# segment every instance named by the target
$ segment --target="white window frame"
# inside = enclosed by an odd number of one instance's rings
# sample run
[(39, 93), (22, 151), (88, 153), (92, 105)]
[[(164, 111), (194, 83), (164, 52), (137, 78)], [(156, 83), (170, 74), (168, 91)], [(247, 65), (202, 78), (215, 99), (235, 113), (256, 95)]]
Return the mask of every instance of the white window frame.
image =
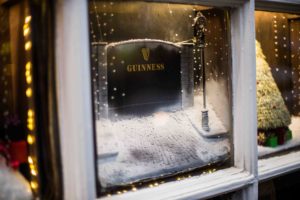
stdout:
[[(142, 189), (136, 192), (128, 193), (111, 197), (113, 199), (200, 199), (207, 198), (233, 191), (238, 191), (234, 194), (235, 199), (257, 199), (258, 193), (258, 181), (264, 179), (272, 177), (276, 174), (289, 171), (300, 167), (300, 157), (297, 153), (299, 159), (286, 161), (271, 170), (267, 162), (257, 163), (257, 152), (256, 85), (255, 24), (254, 10), (255, 10), (254, 0), (174, 0), (170, 0), (167, 2), (182, 2), (213, 6), (226, 6), (231, 7), (231, 30), (232, 64), (233, 142), (234, 160), (231, 167), (214, 173), (183, 180), (166, 183), (154, 188)], [(95, 142), (93, 129), (90, 66), (90, 53), (88, 19), (88, 0), (57, 0), (55, 8), (56, 30), (55, 34), (56, 70), (60, 132), (64, 191), (64, 199), (80, 200), (85, 199), (96, 199), (96, 183), (94, 146)], [(270, 5), (270, 2), (277, 3), (273, 5), (284, 5), (288, 7), (299, 3), (295, 1), (264, 0), (260, 1), (262, 6)], [(294, 157), (290, 153), (286, 156)], [(291, 166), (287, 167), (289, 161)], [(163, 0), (155, 0), (163, 2)]]
[[(264, 159), (258, 159), (258, 177), (259, 181), (265, 181), (294, 171), (300, 169), (300, 150), (295, 152), (291, 152), (287, 154), (279, 156), (276, 156)], [(296, 13), (300, 14), (300, 0), (256, 0), (256, 5), (255, 3), (256, 10), (269, 11), (281, 12), (292, 13)]]

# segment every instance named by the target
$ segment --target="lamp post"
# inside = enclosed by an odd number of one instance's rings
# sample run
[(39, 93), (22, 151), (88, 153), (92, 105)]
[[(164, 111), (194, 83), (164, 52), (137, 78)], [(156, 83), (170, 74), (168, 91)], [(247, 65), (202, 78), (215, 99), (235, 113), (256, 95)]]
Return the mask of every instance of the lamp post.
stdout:
[(202, 129), (207, 132), (210, 131), (209, 124), (208, 109), (207, 111), (206, 104), (206, 84), (205, 65), (204, 57), (205, 39), (205, 31), (206, 19), (204, 15), (199, 11), (194, 19), (194, 23), (193, 25), (194, 29), (195, 45), (198, 50), (199, 48), (200, 54), (200, 61), (202, 69), (202, 79), (203, 99), (203, 108), (201, 112), (202, 112)]

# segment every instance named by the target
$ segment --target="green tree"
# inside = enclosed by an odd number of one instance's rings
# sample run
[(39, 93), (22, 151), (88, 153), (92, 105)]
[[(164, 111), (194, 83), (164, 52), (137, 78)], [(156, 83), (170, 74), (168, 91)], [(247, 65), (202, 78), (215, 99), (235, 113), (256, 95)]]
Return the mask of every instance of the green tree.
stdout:
[(286, 106), (279, 90), (276, 84), (272, 75), (271, 70), (267, 62), (262, 50), (260, 43), (256, 40), (256, 70), (257, 76), (256, 74), (257, 82), (257, 107), (258, 129), (267, 130), (282, 127), (287, 127), (291, 122), (291, 117), (289, 112)]

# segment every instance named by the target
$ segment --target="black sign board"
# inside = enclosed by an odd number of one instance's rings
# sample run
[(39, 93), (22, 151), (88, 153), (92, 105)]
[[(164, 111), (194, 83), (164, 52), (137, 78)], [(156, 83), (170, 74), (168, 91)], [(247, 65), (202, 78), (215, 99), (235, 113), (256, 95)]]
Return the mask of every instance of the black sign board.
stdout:
[(123, 42), (110, 44), (106, 47), (107, 59), (107, 94), (109, 110), (114, 111), (114, 113), (131, 114), (133, 113), (140, 114), (150, 113), (159, 109), (166, 110), (170, 109), (172, 110), (181, 108), (182, 95), (181, 94), (181, 65), (180, 46), (175, 45), (172, 43), (156, 40), (131, 40)]

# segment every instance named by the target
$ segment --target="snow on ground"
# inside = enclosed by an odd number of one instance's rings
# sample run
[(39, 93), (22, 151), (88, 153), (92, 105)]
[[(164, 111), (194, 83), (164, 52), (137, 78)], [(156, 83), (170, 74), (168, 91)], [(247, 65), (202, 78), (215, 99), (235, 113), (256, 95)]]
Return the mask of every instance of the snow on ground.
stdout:
[(258, 156), (261, 157), (278, 152), (289, 149), (295, 147), (300, 146), (300, 117), (293, 116), (291, 125), (288, 127), (291, 129), (293, 138), (289, 141), (282, 145), (280, 145), (274, 148), (270, 147), (258, 146)]
[(31, 189), (30, 188), (28, 183), (25, 179), (19, 172), (14, 170), (7, 167), (4, 162), (4, 157), (3, 159), (0, 155), (0, 200), (28, 200), (32, 199)]
[[(201, 118), (197, 118), (201, 115), (201, 97), (195, 100), (195, 106), (186, 110), (173, 112), (157, 112), (145, 117), (121, 119), (113, 122), (106, 120), (97, 121), (98, 163), (98, 168), (101, 185), (105, 187), (128, 184), (131, 182), (152, 178), (201, 167), (211, 163), (219, 162), (228, 158), (230, 150), (230, 143), (227, 137), (211, 138), (210, 139), (202, 137), (194, 123), (199, 119), (198, 124), (201, 124)], [(210, 117), (211, 127), (220, 128), (221, 124), (216, 114), (210, 109)], [(192, 123), (191, 119), (195, 120)]]

